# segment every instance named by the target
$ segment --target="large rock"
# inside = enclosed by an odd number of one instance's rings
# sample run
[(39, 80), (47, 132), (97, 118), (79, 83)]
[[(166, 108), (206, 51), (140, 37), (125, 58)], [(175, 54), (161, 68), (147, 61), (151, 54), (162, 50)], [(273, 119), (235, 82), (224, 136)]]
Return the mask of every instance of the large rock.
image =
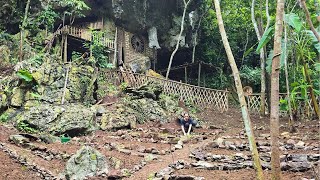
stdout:
[(168, 119), (166, 111), (158, 104), (158, 102), (148, 98), (144, 98), (140, 99), (135, 99), (130, 101), (126, 103), (131, 109), (133, 109), (139, 123), (143, 123), (148, 120), (155, 121), (157, 120), (162, 122), (166, 122)]
[(147, 70), (151, 68), (151, 62), (149, 57), (140, 57), (136, 59), (135, 59), (132, 61), (128, 63), (128, 65), (133, 72), (136, 73), (143, 73), (147, 72)]
[(136, 127), (136, 116), (133, 114), (127, 111), (123, 108), (119, 108), (114, 111), (107, 111), (102, 115), (101, 120), (101, 124), (100, 126), (102, 130), (108, 130), (127, 129), (131, 129)]
[(15, 88), (12, 90), (11, 105), (17, 107), (19, 107), (23, 105), (25, 97), (25, 90), (24, 90), (21, 88), (15, 87), (17, 88)]
[(0, 91), (0, 109), (4, 108), (8, 106), (7, 98), (6, 94), (2, 94)]
[(86, 146), (78, 150), (76, 154), (71, 157), (68, 161), (65, 168), (64, 174), (66, 179), (79, 180), (85, 179), (87, 177), (97, 176), (103, 174), (107, 174), (109, 170), (109, 169), (105, 156), (96, 150), (88, 146)]
[(18, 122), (23, 122), (33, 128), (43, 132), (48, 132), (57, 135), (67, 134), (70, 136), (75, 136), (87, 133), (93, 130), (92, 125), (95, 113), (93, 110), (86, 107), (82, 105), (55, 106), (56, 105), (42, 104), (44, 105), (32, 107), (28, 110), (21, 113), (18, 118)]
[(137, 88), (130, 89), (129, 87), (126, 91), (126, 92), (135, 96), (139, 98), (149, 98), (154, 100), (158, 100), (160, 95), (163, 90), (163, 87), (158, 83), (150, 81), (144, 84)]

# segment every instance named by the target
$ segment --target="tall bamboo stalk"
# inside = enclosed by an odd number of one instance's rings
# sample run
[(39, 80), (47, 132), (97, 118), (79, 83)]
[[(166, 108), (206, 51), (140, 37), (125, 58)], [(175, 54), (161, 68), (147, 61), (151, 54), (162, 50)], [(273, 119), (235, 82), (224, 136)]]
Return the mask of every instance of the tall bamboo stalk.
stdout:
[(244, 121), (245, 128), (249, 143), (250, 149), (253, 155), (254, 164), (257, 174), (256, 178), (260, 180), (263, 179), (263, 172), (261, 166), (259, 155), (255, 141), (255, 140), (251, 124), (250, 116), (249, 115), (247, 105), (245, 99), (242, 85), (238, 69), (228, 41), (226, 32), (224, 26), (222, 17), (221, 13), (219, 0), (214, 0), (219, 29), (222, 39), (229, 63), (232, 70), (235, 83), (241, 107), (243, 121)]

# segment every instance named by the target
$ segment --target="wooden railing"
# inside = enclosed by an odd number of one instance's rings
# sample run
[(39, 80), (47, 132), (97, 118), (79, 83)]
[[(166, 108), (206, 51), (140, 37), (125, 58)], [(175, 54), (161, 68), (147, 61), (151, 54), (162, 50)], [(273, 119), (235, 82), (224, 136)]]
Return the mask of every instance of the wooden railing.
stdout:
[(71, 36), (75, 37), (88, 41), (92, 41), (94, 40), (102, 44), (102, 45), (111, 49), (115, 49), (115, 45), (114, 41), (107, 38), (103, 36), (95, 36), (93, 32), (88, 29), (86, 29), (70, 26), (67, 25), (58, 30), (57, 29), (56, 34), (60, 34), (65, 33)]
[(105, 79), (111, 83), (120, 82), (125, 82), (124, 76), (126, 76), (126, 81), (129, 81), (129, 86), (136, 88), (148, 82), (156, 82), (163, 86), (163, 93), (167, 95), (172, 95), (177, 96), (179, 100), (186, 102), (190, 102), (195, 105), (202, 108), (211, 107), (215, 108), (223, 112), (228, 110), (228, 91), (224, 90), (218, 90), (196, 86), (183, 83), (177, 81), (169, 80), (164, 79), (146, 75), (128, 72), (124, 72), (127, 74), (122, 73), (118, 71), (107, 71), (103, 73)]

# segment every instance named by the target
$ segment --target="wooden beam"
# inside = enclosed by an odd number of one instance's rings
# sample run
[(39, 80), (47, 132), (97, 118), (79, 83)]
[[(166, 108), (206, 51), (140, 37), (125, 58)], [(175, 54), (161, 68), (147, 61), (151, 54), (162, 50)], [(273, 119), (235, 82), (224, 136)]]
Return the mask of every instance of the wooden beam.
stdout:
[[(198, 65), (198, 63), (201, 63), (203, 65), (215, 68), (215, 66), (209, 63), (205, 63), (201, 61), (197, 61), (199, 62), (191, 63), (187, 63), (182, 65), (176, 66), (171, 68), (170, 71), (175, 70), (182, 69), (182, 68), (191, 66)], [(166, 69), (162, 69), (164, 70), (160, 70), (157, 72), (165, 72), (168, 70)]]
[(187, 67), (184, 67), (185, 73), (185, 82), (186, 84), (188, 80), (187, 79)]
[(201, 78), (201, 62), (199, 62), (199, 66), (198, 69), (199, 67), (198, 72), (198, 86), (200, 86)]

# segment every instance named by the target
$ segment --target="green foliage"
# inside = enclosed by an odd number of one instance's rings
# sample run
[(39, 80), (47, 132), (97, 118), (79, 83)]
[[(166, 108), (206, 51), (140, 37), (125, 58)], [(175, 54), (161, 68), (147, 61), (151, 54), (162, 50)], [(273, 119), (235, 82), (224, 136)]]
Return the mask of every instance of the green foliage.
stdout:
[(58, 13), (54, 11), (51, 4), (48, 4), (48, 5), (44, 7), (42, 11), (40, 11), (40, 12), (36, 19), (36, 22), (38, 22), (38, 25), (45, 25), (45, 26), (50, 28), (51, 30), (53, 27), (55, 22), (59, 16), (59, 14)]
[(120, 88), (123, 92), (124, 91), (128, 88), (128, 84), (125, 82), (124, 82), (120, 84)]
[(29, 126), (29, 124), (28, 124), (23, 121), (19, 121), (17, 125), (17, 129), (20, 131), (22, 131), (28, 133), (36, 133), (39, 132), (35, 129)]
[[(319, 54), (320, 52), (320, 43), (316, 37), (311, 30), (305, 30), (305, 31), (307, 35), (310, 39), (311, 40), (314, 47), (318, 52)], [(320, 25), (317, 29), (318, 34), (320, 34)]]
[(320, 72), (320, 63), (315, 63), (314, 66), (316, 71), (319, 72)]
[(103, 40), (105, 36), (105, 32), (101, 31), (97, 31), (91, 30), (92, 34), (93, 37), (91, 42), (86, 42), (84, 45), (84, 47), (90, 49), (91, 53), (92, 51), (92, 56), (90, 57), (89, 62), (93, 65), (95, 65), (102, 68), (110, 68), (108, 69), (114, 68), (113, 64), (111, 63), (109, 63), (109, 55), (108, 57), (109, 52), (107, 48), (103, 45)]
[(294, 13), (289, 13), (291, 14), (285, 14), (284, 21), (288, 24), (293, 28), (294, 28), (296, 32), (300, 32), (301, 31), (303, 26), (302, 21), (301, 21), (299, 16), (298, 15)]
[(240, 76), (243, 83), (244, 81), (244, 84), (252, 86), (258, 86), (260, 83), (261, 69), (257, 67), (253, 68), (249, 66), (244, 65), (240, 70)]
[(80, 17), (84, 17), (84, 14), (82, 12), (85, 10), (90, 10), (90, 7), (82, 0), (61, 0), (60, 2), (59, 0), (59, 5), (61, 5), (63, 7), (67, 8), (67, 10), (65, 12), (66, 15)]
[(19, 78), (26, 82), (32, 82), (34, 78), (33, 78), (32, 74), (27, 70), (24, 69), (20, 70), (16, 73)]
[(4, 114), (1, 114), (0, 118), (0, 122), (7, 122), (9, 118), (9, 115), (6, 113), (2, 113)]
[(259, 53), (261, 49), (262, 48), (273, 38), (274, 34), (275, 27), (273, 26), (270, 27), (266, 30), (261, 38), (261, 40), (260, 40), (256, 50), (256, 53)]

